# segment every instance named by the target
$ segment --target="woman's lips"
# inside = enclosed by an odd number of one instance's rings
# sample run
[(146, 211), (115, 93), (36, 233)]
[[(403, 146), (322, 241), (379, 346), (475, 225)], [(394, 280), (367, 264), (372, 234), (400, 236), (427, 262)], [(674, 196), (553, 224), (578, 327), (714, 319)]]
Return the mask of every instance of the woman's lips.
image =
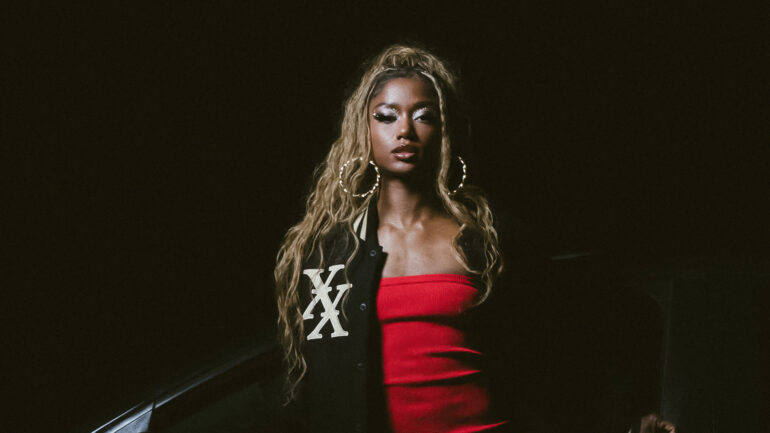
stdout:
[(415, 146), (409, 145), (401, 145), (393, 150), (394, 157), (399, 160), (404, 162), (408, 162), (412, 160), (417, 154), (416, 150), (417, 150)]
[(416, 154), (415, 152), (396, 152), (398, 153), (394, 153), (395, 158), (399, 160), (404, 162), (408, 162), (412, 160)]

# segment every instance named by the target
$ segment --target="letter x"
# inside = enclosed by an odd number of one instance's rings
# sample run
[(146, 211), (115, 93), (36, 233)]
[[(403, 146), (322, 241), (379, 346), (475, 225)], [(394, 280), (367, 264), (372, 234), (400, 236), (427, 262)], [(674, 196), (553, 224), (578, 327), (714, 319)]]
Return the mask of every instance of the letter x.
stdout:
[(331, 290), (330, 284), (338, 270), (345, 268), (343, 264), (329, 266), (329, 275), (324, 283), (321, 276), (325, 269), (307, 269), (302, 272), (309, 277), (314, 287), (311, 292), (314, 296), (310, 303), (303, 313), (303, 319), (306, 320), (314, 318), (313, 311), (319, 301), (324, 306), (324, 311), (320, 313), (321, 319), (311, 333), (307, 335), (307, 340), (319, 339), (323, 337), (320, 332), (327, 322), (331, 322), (334, 330), (331, 334), (331, 338), (343, 336), (347, 336), (348, 332), (343, 329), (339, 321), (339, 310), (337, 310), (337, 306), (344, 292), (351, 288), (353, 284), (341, 284), (336, 286), (337, 294), (333, 302), (328, 295)]

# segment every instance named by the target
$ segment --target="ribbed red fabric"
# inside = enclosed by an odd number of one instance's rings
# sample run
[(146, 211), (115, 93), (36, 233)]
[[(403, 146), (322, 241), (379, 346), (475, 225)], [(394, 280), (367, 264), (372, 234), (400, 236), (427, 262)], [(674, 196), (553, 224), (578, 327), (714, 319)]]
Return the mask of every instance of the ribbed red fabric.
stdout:
[(487, 391), (479, 382), (480, 370), (474, 367), (480, 353), (468, 347), (463, 330), (460, 325), (460, 317), (472, 304), (477, 291), (470, 276), (452, 274), (432, 274), (413, 276), (382, 278), (377, 298), (377, 313), (382, 328), (384, 381), (392, 426), (395, 433), (464, 433), (489, 431), (506, 423), (491, 421), (488, 416), (489, 398)]

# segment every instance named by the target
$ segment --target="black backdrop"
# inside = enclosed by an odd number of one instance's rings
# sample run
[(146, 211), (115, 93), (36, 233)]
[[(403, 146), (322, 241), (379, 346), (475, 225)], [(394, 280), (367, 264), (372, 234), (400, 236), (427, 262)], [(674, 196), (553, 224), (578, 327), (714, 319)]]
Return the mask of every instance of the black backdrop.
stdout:
[(473, 154), (466, 156), (471, 181), (484, 187), (500, 212), (510, 215), (524, 247), (541, 255), (588, 251), (606, 253), (643, 268), (705, 259), (752, 263), (765, 257), (767, 188), (766, 83), (759, 54), (768, 52), (759, 11), (706, 9), (641, 2), (593, 6), (511, 3), (494, 7), (388, 3), (374, 5), (278, 7), (249, 3), (67, 5), (63, 3), (4, 10), (2, 18), (3, 231), (4, 260), (5, 355), (13, 361), (8, 377), (25, 430), (36, 431), (49, 424), (64, 432), (93, 427), (146, 395), (149, 389), (186, 369), (254, 340), (273, 322), (271, 269), (281, 234), (298, 219), (311, 172), (337, 133), (343, 97), (357, 78), (360, 62), (392, 42), (418, 40), (452, 60), (461, 73), (474, 134)]

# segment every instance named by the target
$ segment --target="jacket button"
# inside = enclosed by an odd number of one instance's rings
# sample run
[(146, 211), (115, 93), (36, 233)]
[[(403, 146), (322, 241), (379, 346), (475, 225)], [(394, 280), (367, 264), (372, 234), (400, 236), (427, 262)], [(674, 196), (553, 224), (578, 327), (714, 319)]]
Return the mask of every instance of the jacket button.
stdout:
[(371, 249), (373, 250), (370, 250), (369, 255), (372, 257), (376, 256), (377, 253), (375, 249)]
[(355, 426), (355, 431), (358, 432), (362, 432), (364, 431), (362, 423), (356, 423)]
[(360, 305), (360, 309), (361, 311), (365, 311), (367, 307), (366, 303), (361, 303)]
[(364, 363), (362, 362), (358, 362), (356, 365), (356, 366), (359, 370), (363, 370), (364, 366)]

